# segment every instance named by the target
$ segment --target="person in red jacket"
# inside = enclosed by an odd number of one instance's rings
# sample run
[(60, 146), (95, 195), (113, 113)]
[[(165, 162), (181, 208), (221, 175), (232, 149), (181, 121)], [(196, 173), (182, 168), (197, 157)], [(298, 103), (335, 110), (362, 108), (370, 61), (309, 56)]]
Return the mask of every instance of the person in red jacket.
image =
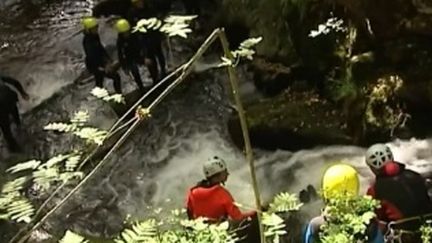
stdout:
[(212, 222), (220, 222), (229, 219), (236, 221), (238, 221), (255, 216), (256, 212), (253, 211), (242, 213), (238, 207), (234, 204), (234, 200), (228, 190), (223, 186), (227, 180), (229, 175), (226, 164), (221, 158), (215, 156), (205, 163), (203, 167), (204, 174), (206, 178), (193, 187), (188, 191), (186, 207), (189, 219), (205, 218)]
[(367, 194), (380, 201), (381, 206), (376, 213), (384, 232), (391, 222), (392, 228), (399, 232), (407, 231), (411, 232), (400, 236), (406, 240), (401, 242), (420, 242), (420, 236), (412, 233), (418, 230), (420, 226), (424, 223), (425, 217), (432, 213), (432, 204), (428, 194), (425, 179), (419, 174), (406, 168), (404, 164), (394, 161), (393, 154), (389, 147), (383, 144), (375, 144), (368, 149), (366, 153), (366, 162), (368, 166), (375, 175), (375, 181), (368, 190)]

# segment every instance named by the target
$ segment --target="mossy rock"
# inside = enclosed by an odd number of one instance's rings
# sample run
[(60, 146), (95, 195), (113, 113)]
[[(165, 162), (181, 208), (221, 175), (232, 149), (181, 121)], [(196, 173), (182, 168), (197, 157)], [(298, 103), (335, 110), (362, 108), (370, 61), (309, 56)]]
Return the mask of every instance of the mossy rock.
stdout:
[[(334, 106), (323, 100), (319, 99), (317, 95), (311, 92), (295, 93), (287, 91), (276, 97), (263, 100), (246, 108), (246, 114), (248, 122), (251, 140), (254, 146), (266, 149), (287, 149), (291, 150), (309, 148), (321, 145), (340, 144), (352, 144), (352, 138), (347, 135), (344, 123), (344, 119)], [(239, 146), (243, 146), (240, 125), (236, 116), (229, 121), (229, 129), (232, 135), (234, 142)]]

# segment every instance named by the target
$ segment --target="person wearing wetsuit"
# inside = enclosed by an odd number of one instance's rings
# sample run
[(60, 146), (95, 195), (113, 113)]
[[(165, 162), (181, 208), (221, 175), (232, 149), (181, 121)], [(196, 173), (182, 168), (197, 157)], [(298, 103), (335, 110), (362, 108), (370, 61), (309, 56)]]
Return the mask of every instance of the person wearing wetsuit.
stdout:
[(87, 17), (82, 20), (84, 31), (83, 45), (86, 57), (85, 58), (85, 63), (88, 71), (94, 75), (95, 81), (97, 87), (103, 88), (104, 78), (107, 77), (113, 80), (115, 92), (122, 94), (121, 85), (121, 80), (119, 74), (114, 70), (114, 66), (110, 58), (100, 40), (98, 32), (98, 27), (97, 20), (92, 17)]
[[(343, 195), (350, 196), (357, 196), (359, 192), (359, 187), (360, 183), (358, 173), (352, 166), (345, 164), (335, 164), (328, 168), (325, 172), (322, 179), (322, 184), (323, 198), (326, 205), (332, 197)], [(321, 226), (325, 225), (328, 216), (325, 208), (322, 213), (322, 214), (310, 220), (306, 228), (304, 236), (303, 243), (315, 243), (320, 242), (320, 238)], [(378, 229), (376, 222), (372, 221), (368, 226), (366, 234), (368, 235), (368, 243), (383, 243), (384, 239), (382, 234)]]
[[(149, 67), (151, 66), (151, 60), (147, 56), (143, 36), (138, 33), (131, 33), (131, 27), (129, 23), (126, 19), (119, 19), (116, 23), (115, 27), (116, 27), (118, 34), (117, 42), (117, 46), (119, 61), (123, 69), (127, 73), (131, 73), (140, 90), (144, 90), (143, 83), (139, 72), (138, 65), (145, 64)], [(149, 68), (149, 71), (154, 83), (158, 82), (158, 72), (153, 68)]]
[(21, 125), (21, 121), (20, 116), (18, 111), (17, 102), (19, 101), (17, 93), (7, 85), (10, 85), (16, 89), (21, 95), (24, 99), (28, 100), (29, 98), (28, 94), (25, 91), (19, 81), (8, 76), (0, 74), (0, 127), (2, 131), (4, 137), (7, 143), (9, 150), (13, 152), (17, 152), (21, 149), (12, 134), (11, 127), (11, 116), (18, 127)]
[[(402, 243), (421, 242), (420, 234), (418, 231), (421, 225), (425, 223), (426, 219), (430, 219), (432, 215), (432, 204), (427, 191), (426, 180), (419, 174), (406, 168), (404, 164), (394, 161), (393, 154), (389, 147), (384, 144), (375, 144), (368, 149), (366, 153), (366, 163), (371, 170), (375, 175), (375, 181), (368, 190), (367, 194), (380, 201), (381, 206), (376, 213), (384, 232), (387, 232), (390, 222), (396, 223), (392, 227), (395, 231), (401, 233)], [(401, 220), (408, 220), (403, 223)]]
[[(148, 58), (153, 62), (148, 68), (156, 68), (158, 73), (158, 77), (161, 78), (166, 75), (166, 63), (165, 58), (162, 47), (163, 34), (157, 30), (149, 30), (145, 33), (141, 33), (144, 37), (146, 50)], [(162, 20), (164, 16), (162, 15), (160, 11), (158, 12), (156, 8), (150, 4), (150, 2), (146, 0), (132, 0), (132, 5), (127, 15), (127, 19), (131, 26), (135, 26), (139, 20), (152, 18), (154, 17)], [(157, 62), (159, 65), (159, 70), (157, 70)], [(149, 67), (153, 65), (155, 67)]]

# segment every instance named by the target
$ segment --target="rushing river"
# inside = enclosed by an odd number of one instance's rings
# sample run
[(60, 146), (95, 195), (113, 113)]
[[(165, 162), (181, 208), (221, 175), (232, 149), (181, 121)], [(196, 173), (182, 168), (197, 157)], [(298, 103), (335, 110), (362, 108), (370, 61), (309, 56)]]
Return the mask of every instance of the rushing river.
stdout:
[[(146, 207), (151, 205), (182, 208), (187, 188), (202, 178), (201, 164), (209, 157), (217, 155), (226, 159), (231, 174), (226, 185), (237, 200), (243, 205), (252, 206), (253, 196), (247, 165), (243, 155), (233, 144), (227, 130), (227, 121), (233, 111), (230, 107), (224, 86), (227, 76), (223, 70), (209, 70), (198, 74), (184, 83), (155, 110), (151, 119), (134, 132), (125, 145), (115, 152), (104, 168), (75, 196), (43, 226), (46, 231), (60, 234), (67, 228), (91, 235), (113, 234), (121, 229), (123, 219), (128, 214), (141, 219), (148, 214)], [(81, 34), (76, 34), (79, 29), (79, 19), (89, 12), (95, 2), (87, 1), (38, 1), (21, 2), (7, 1), (0, 4), (4, 18), (0, 24), (0, 66), (2, 71), (22, 81), (32, 98), (20, 105), (23, 116), (23, 129), (17, 132), (26, 151), (21, 155), (11, 155), (6, 151), (4, 141), (0, 139), (0, 160), (8, 162), (33, 158), (45, 158), (72, 149), (73, 137), (45, 132), (41, 128), (51, 121), (64, 121), (78, 110), (88, 110), (91, 115), (92, 125), (108, 129), (115, 121), (116, 115), (109, 106), (89, 95), (94, 82), (82, 82), (84, 76), (83, 53), (81, 46)], [(269, 151), (255, 150), (258, 178), (264, 200), (268, 200), (275, 194), (282, 191), (297, 193), (310, 184), (319, 189), (320, 177), (327, 165), (336, 161), (345, 161), (357, 167), (361, 175), (363, 191), (371, 178), (371, 174), (364, 164), (364, 148), (340, 145), (297, 151)], [(429, 173), (432, 159), (432, 140), (413, 140), (388, 142), (393, 149), (396, 159), (406, 163), (411, 168), (425, 174)], [(178, 46), (173, 46), (174, 59), (168, 61), (174, 67), (193, 54)], [(246, 98), (256, 95), (247, 72), (241, 72), (242, 92)], [(103, 42), (112, 47), (115, 41), (115, 33), (103, 22), (101, 30)], [(318, 206), (306, 206), (305, 218), (318, 214)], [(123, 75), (125, 91), (131, 91), (135, 84)], [(29, 14), (28, 3), (37, 6), (37, 13)], [(211, 66), (213, 60), (203, 59), (201, 67)], [(112, 84), (107, 82), (107, 87), (111, 90)]]

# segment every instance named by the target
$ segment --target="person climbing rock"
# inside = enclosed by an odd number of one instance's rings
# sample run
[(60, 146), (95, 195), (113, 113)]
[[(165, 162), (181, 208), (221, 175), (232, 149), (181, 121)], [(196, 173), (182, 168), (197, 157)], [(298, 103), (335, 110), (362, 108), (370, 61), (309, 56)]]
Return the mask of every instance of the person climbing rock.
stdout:
[[(345, 164), (335, 164), (327, 169), (324, 174), (322, 180), (322, 185), (323, 199), (325, 204), (333, 197), (342, 195), (351, 196), (356, 196), (359, 192), (359, 178), (358, 173), (352, 166)], [(325, 224), (327, 213), (324, 207), (323, 214), (312, 219), (307, 226), (303, 243), (310, 243), (319, 242), (319, 234), (321, 230), (321, 226)], [(368, 229), (369, 239), (369, 243), (379, 243), (383, 242), (383, 236), (376, 226), (375, 222), (371, 222)]]
[(147, 66), (151, 76), (153, 80), (153, 82), (157, 82), (158, 78), (158, 73), (155, 65), (153, 65), (154, 62), (147, 57), (144, 40), (143, 40), (142, 36), (137, 33), (131, 33), (131, 27), (129, 23), (126, 19), (120, 19), (116, 21), (115, 27), (118, 33), (117, 45), (118, 55), (119, 61), (125, 73), (131, 73), (140, 90), (144, 90), (143, 83), (139, 71), (138, 65), (143, 64)]
[(207, 218), (211, 222), (219, 222), (227, 219), (238, 220), (242, 220), (255, 215), (256, 211), (250, 211), (243, 214), (238, 207), (234, 204), (234, 200), (229, 191), (225, 188), (223, 186), (227, 180), (229, 175), (226, 164), (221, 158), (215, 156), (206, 162), (203, 167), (203, 171), (205, 176), (205, 179), (201, 181), (195, 186), (190, 189), (187, 196), (187, 213), (190, 219), (196, 219), (200, 217)]
[(83, 45), (86, 57), (85, 58), (85, 63), (87, 68), (90, 73), (94, 75), (95, 81), (97, 87), (103, 88), (104, 78), (107, 77), (113, 80), (113, 85), (116, 92), (122, 94), (121, 85), (121, 80), (119, 74), (115, 71), (116, 65), (112, 61), (101, 42), (98, 32), (98, 24), (96, 19), (92, 17), (85, 17), (82, 21), (84, 32)]
[[(161, 78), (166, 75), (166, 63), (164, 53), (162, 47), (162, 42), (164, 38), (163, 33), (157, 30), (147, 30), (147, 33), (141, 33), (143, 36), (148, 56), (152, 61), (152, 65), (155, 65), (157, 70), (157, 64), (159, 64), (158, 77)], [(157, 18), (161, 20), (165, 17), (163, 12), (157, 10), (155, 6), (151, 4), (151, 2), (147, 0), (131, 0), (132, 4), (130, 9), (127, 15), (127, 19), (132, 26), (136, 25), (138, 21), (142, 19)]]
[(429, 197), (425, 179), (419, 174), (406, 168), (404, 164), (395, 161), (391, 150), (386, 144), (376, 144), (367, 149), (365, 161), (368, 166), (375, 175), (375, 181), (368, 190), (367, 194), (380, 201), (381, 206), (376, 213), (382, 227), (383, 232), (389, 233), (388, 237), (392, 239), (402, 239), (402, 242), (421, 242), (420, 234), (417, 232), (426, 219), (432, 218), (432, 204)]
[(21, 121), (17, 105), (18, 100), (19, 101), (17, 93), (7, 85), (10, 85), (18, 91), (25, 100), (29, 100), (29, 95), (25, 91), (19, 81), (15, 79), (5, 75), (0, 74), (0, 127), (8, 147), (11, 152), (20, 152), (20, 147), (17, 142), (13, 136), (11, 129), (11, 116), (17, 126), (21, 126)]

